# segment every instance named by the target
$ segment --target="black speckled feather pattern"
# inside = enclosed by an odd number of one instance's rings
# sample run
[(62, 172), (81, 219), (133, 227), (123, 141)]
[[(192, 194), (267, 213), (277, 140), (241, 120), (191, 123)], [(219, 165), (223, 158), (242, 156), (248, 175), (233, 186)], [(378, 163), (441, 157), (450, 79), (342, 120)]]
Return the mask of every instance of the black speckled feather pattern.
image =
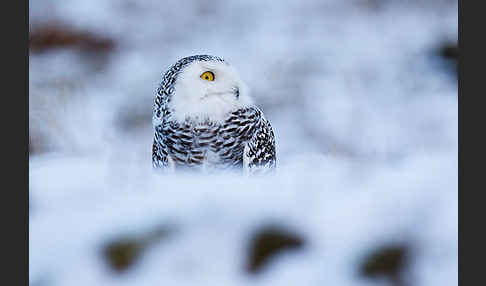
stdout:
[(160, 123), (154, 126), (155, 130), (152, 153), (153, 168), (166, 168), (169, 164), (169, 157), (174, 163), (175, 169), (195, 169), (208, 167), (221, 169), (242, 168), (246, 161), (249, 170), (256, 170), (260, 167), (272, 169), (276, 167), (275, 144), (274, 134), (270, 124), (264, 117), (261, 111), (255, 107), (242, 108), (229, 113), (223, 122), (191, 120), (187, 119), (183, 122), (176, 121), (172, 116), (172, 111), (168, 107), (174, 88), (174, 84), (178, 75), (184, 67), (194, 60), (213, 60), (224, 61), (216, 57), (202, 55), (184, 58), (170, 68), (166, 73), (160, 86), (157, 91), (157, 95), (154, 106), (154, 118)]

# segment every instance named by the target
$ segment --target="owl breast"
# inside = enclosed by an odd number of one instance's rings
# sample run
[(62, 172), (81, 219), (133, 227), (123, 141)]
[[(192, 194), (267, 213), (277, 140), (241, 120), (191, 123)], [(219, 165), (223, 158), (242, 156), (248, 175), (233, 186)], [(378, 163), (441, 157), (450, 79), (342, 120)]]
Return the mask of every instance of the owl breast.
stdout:
[(208, 168), (226, 169), (234, 167), (241, 168), (243, 163), (243, 151), (247, 143), (252, 137), (258, 125), (259, 119), (259, 111), (251, 108), (246, 108), (230, 113), (224, 122), (214, 122), (209, 120), (201, 122), (190, 120), (182, 122), (166, 120), (159, 131), (162, 134), (161, 139), (168, 153), (178, 169), (185, 168)]

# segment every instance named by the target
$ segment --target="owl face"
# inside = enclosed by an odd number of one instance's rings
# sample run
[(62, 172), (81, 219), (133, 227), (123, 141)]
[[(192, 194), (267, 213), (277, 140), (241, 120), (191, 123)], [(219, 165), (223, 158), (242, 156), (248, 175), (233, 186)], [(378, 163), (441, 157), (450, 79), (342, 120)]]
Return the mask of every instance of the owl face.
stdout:
[(184, 68), (178, 76), (174, 86), (174, 92), (169, 106), (173, 111), (173, 115), (176, 120), (183, 121), (188, 119), (195, 120), (202, 120), (223, 121), (228, 113), (237, 109), (251, 105), (252, 101), (247, 92), (247, 88), (231, 65), (224, 61), (210, 60), (206, 61), (200, 60), (195, 60)]

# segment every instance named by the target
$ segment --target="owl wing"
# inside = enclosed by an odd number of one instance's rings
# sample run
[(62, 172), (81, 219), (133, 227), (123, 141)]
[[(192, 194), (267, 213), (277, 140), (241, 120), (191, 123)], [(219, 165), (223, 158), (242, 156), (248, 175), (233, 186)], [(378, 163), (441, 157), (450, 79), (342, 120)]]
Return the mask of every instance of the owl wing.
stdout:
[(155, 127), (155, 134), (153, 142), (152, 151), (152, 165), (154, 169), (173, 169), (173, 162), (168, 152), (168, 148), (162, 139), (160, 130), (160, 126)]
[(248, 142), (244, 149), (243, 158), (243, 163), (244, 169), (250, 173), (273, 171), (276, 167), (275, 136), (271, 125), (269, 121), (265, 119), (263, 115), (262, 115), (257, 125), (255, 132), (252, 137)]

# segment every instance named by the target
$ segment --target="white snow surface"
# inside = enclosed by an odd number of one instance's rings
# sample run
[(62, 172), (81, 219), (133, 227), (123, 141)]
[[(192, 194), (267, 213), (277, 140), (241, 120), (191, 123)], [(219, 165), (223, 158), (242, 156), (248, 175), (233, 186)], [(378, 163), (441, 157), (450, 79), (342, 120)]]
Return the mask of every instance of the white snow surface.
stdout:
[[(42, 146), (30, 154), (29, 279), (31, 285), (388, 285), (389, 281), (381, 278), (371, 279), (359, 275), (363, 258), (383, 245), (402, 243), (411, 246), (411, 256), (405, 277), (408, 285), (458, 285), (457, 150), (458, 146), (457, 79), (435, 53), (442, 41), (457, 39), (457, 2), (445, 1), (278, 1), (126, 1), (102, 0), (68, 1), (30, 1), (30, 25), (55, 20), (113, 38), (117, 46), (104, 67), (94, 66), (90, 56), (75, 49), (62, 49), (30, 54), (30, 134), (33, 146)], [(184, 175), (160, 176), (151, 170), (152, 108), (154, 93), (162, 73), (179, 58), (193, 54), (211, 54), (225, 58), (238, 70), (254, 98), (272, 124), (277, 138), (278, 171), (274, 176), (248, 177), (233, 174), (190, 176)], [(249, 243), (254, 232), (270, 223), (288, 229), (304, 239), (304, 248), (283, 252), (273, 258), (257, 276), (245, 272)], [(102, 250), (107, 242), (125, 235), (143, 234), (161, 225), (173, 229), (170, 235), (153, 245), (123, 274), (110, 269)], [(368, 3), (386, 3), (376, 8)]]

